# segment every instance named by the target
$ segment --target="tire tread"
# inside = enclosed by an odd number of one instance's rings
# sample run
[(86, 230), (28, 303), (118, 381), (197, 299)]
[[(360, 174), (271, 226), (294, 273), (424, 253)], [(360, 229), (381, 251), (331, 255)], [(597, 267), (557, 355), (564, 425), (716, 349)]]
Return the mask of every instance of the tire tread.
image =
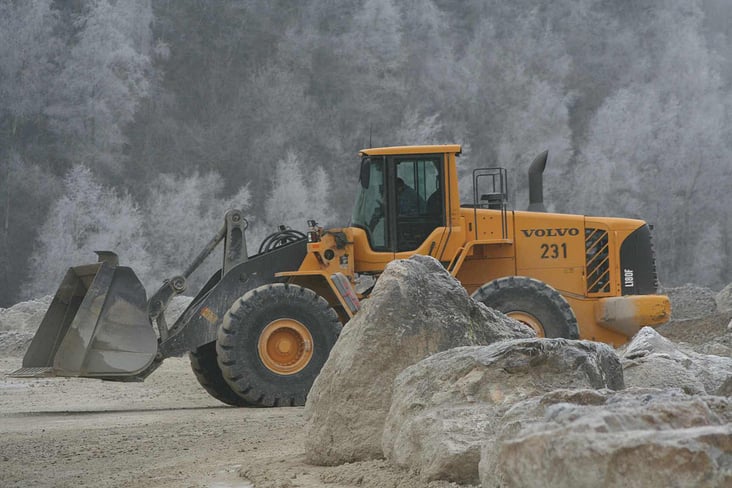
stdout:
[(285, 303), (293, 308), (301, 307), (321, 319), (318, 325), (328, 336), (335, 335), (336, 339), (341, 329), (341, 324), (336, 313), (324, 298), (307, 288), (286, 283), (272, 283), (249, 291), (234, 303), (227, 313), (219, 330), (217, 342), (218, 360), (224, 379), (236, 393), (251, 403), (260, 406), (293, 405), (304, 405), (311, 384), (304, 385), (304, 392), (292, 391), (283, 396), (283, 392), (275, 391), (260, 391), (257, 384), (257, 379), (250, 376), (256, 374), (248, 363), (251, 359), (238, 349), (239, 346), (235, 337), (242, 327), (252, 326), (248, 320), (257, 312), (272, 306), (273, 303)]
[[(559, 336), (570, 339), (579, 339), (579, 330), (576, 315), (567, 301), (557, 290), (546, 283), (531, 277), (521, 276), (510, 276), (496, 279), (485, 284), (472, 294), (475, 299), (490, 307), (493, 299), (502, 294), (521, 291), (541, 297), (553, 306), (563, 319), (565, 326)], [(548, 338), (553, 336), (546, 334)]]

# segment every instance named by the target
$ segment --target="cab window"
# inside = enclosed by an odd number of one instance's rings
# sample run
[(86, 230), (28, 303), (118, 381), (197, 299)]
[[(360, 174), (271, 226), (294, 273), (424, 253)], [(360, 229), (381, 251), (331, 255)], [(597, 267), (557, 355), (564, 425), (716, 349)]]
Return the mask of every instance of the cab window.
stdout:
[(378, 251), (388, 250), (387, 228), (385, 220), (387, 202), (385, 188), (386, 163), (383, 157), (366, 157), (362, 159), (359, 192), (357, 196), (351, 221), (354, 226), (364, 229), (367, 234), (371, 248)]
[(397, 199), (396, 203), (397, 231), (396, 239), (397, 251), (408, 251), (416, 249), (436, 227), (444, 225), (444, 196), (441, 183), (443, 172), (443, 161), (442, 156), (411, 156), (395, 159), (396, 178), (395, 183)]

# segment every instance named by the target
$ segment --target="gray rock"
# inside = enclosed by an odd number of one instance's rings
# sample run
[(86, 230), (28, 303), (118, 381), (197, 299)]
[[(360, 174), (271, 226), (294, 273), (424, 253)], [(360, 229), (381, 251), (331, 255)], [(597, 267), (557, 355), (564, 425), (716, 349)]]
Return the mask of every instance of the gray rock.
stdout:
[(513, 320), (471, 299), (459, 282), (452, 277), (436, 259), (424, 256), (415, 256), (408, 260), (397, 260), (388, 265), (376, 284), (373, 292), (360, 311), (345, 327), (309, 394), (305, 409), (305, 448), (307, 461), (313, 464), (332, 465), (383, 457), (381, 443), (384, 423), (391, 401), (392, 384), (397, 374), (407, 367), (434, 353), (459, 346), (491, 343), (501, 340), (534, 336), (533, 331)]
[(52, 300), (52, 296), (45, 296), (45, 297), (18, 303), (6, 309), (0, 309), (0, 354), (6, 354), (11, 355), (22, 354), (26, 350), (39, 326)]
[(671, 302), (671, 319), (676, 320), (695, 318), (715, 313), (717, 309), (716, 295), (711, 289), (692, 284), (683, 285), (685, 286), (663, 289), (664, 293), (668, 296)]
[(670, 340), (687, 348), (690, 348), (702, 353), (708, 354), (727, 355), (710, 352), (706, 352), (702, 350), (702, 346), (709, 344), (720, 343), (728, 346), (732, 346), (732, 336), (727, 329), (728, 324), (732, 318), (732, 311), (719, 312), (692, 319), (674, 320), (655, 328), (658, 333)]
[(718, 395), (728, 397), (732, 396), (732, 376), (731, 376), (727, 378), (727, 379), (720, 387), (717, 393)]
[(18, 303), (8, 308), (4, 309), (0, 308), (0, 332), (5, 331), (12, 331), (29, 334), (34, 334), (38, 328), (52, 300), (51, 295), (36, 299)]
[(719, 394), (724, 384), (732, 375), (732, 358), (700, 353), (684, 349), (663, 337), (650, 327), (644, 327), (627, 346), (621, 357), (626, 386), (661, 388), (679, 388), (690, 394)]
[[(703, 344), (694, 348), (695, 351), (701, 354), (719, 356), (723, 357), (732, 358), (732, 348), (724, 343), (712, 340), (710, 343)], [(718, 338), (720, 341), (725, 339), (723, 336), (722, 338)]]
[(727, 311), (732, 311), (732, 282), (726, 286), (719, 292), (716, 294), (715, 299), (717, 305), (717, 309), (722, 312)]
[(558, 388), (623, 388), (622, 371), (618, 357), (609, 346), (595, 342), (560, 339), (524, 339), (496, 343), (490, 346), (462, 347), (436, 354), (404, 370), (395, 380), (391, 406), (383, 431), (383, 450), (387, 460), (419, 474), (424, 481), (443, 480), (465, 483), (477, 483), (481, 445), (492, 436), (503, 413), (513, 404), (528, 397), (539, 395)]
[(480, 469), (481, 484), (485, 487), (531, 487), (560, 486), (569, 488), (593, 486), (616, 487), (653, 487), (664, 486), (687, 487), (727, 487), (732, 478), (732, 404), (729, 399), (711, 396), (688, 396), (677, 390), (629, 389), (621, 392), (601, 391), (557, 391), (518, 403), (502, 417), (496, 440), (484, 444), (481, 454)]

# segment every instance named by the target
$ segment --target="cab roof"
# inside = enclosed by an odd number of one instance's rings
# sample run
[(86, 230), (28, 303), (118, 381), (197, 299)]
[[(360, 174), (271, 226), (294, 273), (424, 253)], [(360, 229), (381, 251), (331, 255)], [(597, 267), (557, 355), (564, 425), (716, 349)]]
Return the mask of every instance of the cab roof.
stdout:
[(457, 153), (455, 154), (460, 154), (462, 150), (461, 145), (457, 144), (450, 144), (448, 145), (427, 145), (405, 146), (398, 146), (362, 149), (359, 154), (360, 156), (387, 155), (417, 154)]

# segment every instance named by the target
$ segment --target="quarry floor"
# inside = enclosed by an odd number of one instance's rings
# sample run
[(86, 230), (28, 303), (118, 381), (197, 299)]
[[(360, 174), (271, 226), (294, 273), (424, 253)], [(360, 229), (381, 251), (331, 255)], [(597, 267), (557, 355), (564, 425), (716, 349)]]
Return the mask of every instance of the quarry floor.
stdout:
[[(414, 476), (377, 460), (332, 467), (311, 466), (304, 462), (303, 408), (234, 408), (223, 405), (208, 395), (195, 380), (187, 357), (169, 359), (143, 383), (120, 383), (86, 379), (10, 379), (7, 374), (21, 366), (21, 354), (0, 356), (0, 487), (51, 487), (240, 488), (349, 487), (372, 488), (441, 488), (455, 485), (443, 482), (424, 483)], [(658, 330), (672, 340), (693, 344), (711, 341), (732, 348), (732, 336), (727, 329), (732, 313), (727, 313), (663, 326)]]
[(303, 408), (245, 409), (227, 407), (211, 397), (199, 386), (192, 373), (187, 358), (171, 358), (143, 383), (117, 383), (86, 379), (19, 379), (7, 377), (7, 373), (21, 366), (21, 357), (0, 358), (0, 487), (188, 487), (192, 488), (295, 487), (408, 486), (414, 483), (407, 474), (394, 471), (381, 460), (332, 468), (308, 466), (304, 461), (302, 428)]

